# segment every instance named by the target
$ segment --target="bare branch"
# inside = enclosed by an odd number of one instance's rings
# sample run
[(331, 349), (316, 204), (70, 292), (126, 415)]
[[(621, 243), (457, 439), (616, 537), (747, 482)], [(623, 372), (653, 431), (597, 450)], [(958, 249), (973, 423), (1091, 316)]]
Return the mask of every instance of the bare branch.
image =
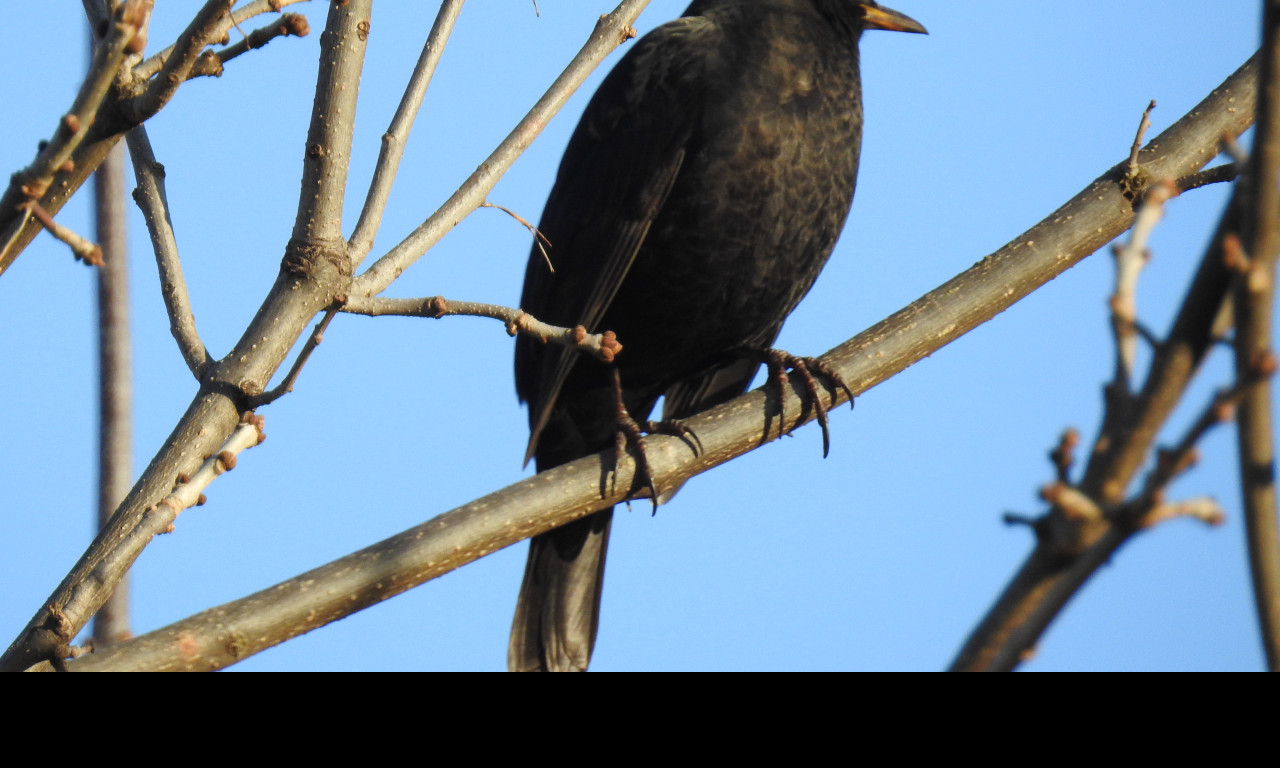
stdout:
[(1262, 637), (1269, 669), (1280, 672), (1280, 527), (1276, 484), (1275, 440), (1271, 378), (1275, 371), (1273, 318), (1276, 296), (1276, 263), (1280, 255), (1280, 0), (1266, 0), (1264, 4), (1262, 60), (1256, 134), (1245, 184), (1249, 191), (1240, 231), (1249, 259), (1249, 272), (1236, 282), (1234, 297), (1236, 331), (1235, 344), (1237, 385), (1245, 389), (1237, 409), (1237, 429), (1242, 493), (1253, 584)]
[(492, 208), (503, 211), (522, 225), (534, 236), (535, 243), (544, 259), (549, 273), (556, 273), (546, 248), (552, 245), (549, 240), (539, 229), (517, 213), (503, 206), (485, 201), (480, 207)]
[(500, 178), (540, 133), (573, 93), (608, 54), (636, 33), (631, 25), (650, 0), (624, 0), (614, 11), (600, 18), (587, 42), (569, 65), (510, 134), (448, 200), (420, 226), (355, 280), (351, 297), (373, 296), (379, 294), (458, 223), (481, 204)]
[[(226, 42), (229, 29), (259, 15), (271, 12), (278, 12), (284, 7), (309, 0), (256, 0), (236, 10), (219, 22), (216, 34), (211, 37), (212, 42)], [(146, 81), (159, 72), (174, 50), (174, 46), (169, 46), (133, 68), (131, 75), (135, 82)]]
[(159, 272), (162, 295), (169, 319), (171, 332), (188, 367), (198, 379), (210, 359), (210, 354), (199, 338), (179, 257), (178, 249), (169, 212), (164, 183), (164, 168), (155, 159), (145, 127), (140, 125), (129, 132), (127, 139), (137, 184), (133, 197), (142, 212), (148, 228)]
[(1175, 503), (1156, 505), (1142, 520), (1140, 525), (1144, 528), (1150, 528), (1169, 520), (1180, 518), (1188, 518), (1197, 520), (1211, 526), (1218, 526), (1225, 522), (1226, 513), (1216, 501), (1210, 498), (1197, 498)]
[[(0, 212), (14, 210), (23, 201), (41, 199), (52, 184), (56, 173), (72, 171), (75, 166), (72, 155), (85, 139), (121, 65), (129, 54), (129, 48), (139, 30), (134, 22), (133, 3), (126, 3), (118, 9), (106, 35), (96, 47), (90, 69), (70, 109), (61, 119), (51, 139), (42, 144), (36, 157), (28, 167), (14, 174), (7, 189), (0, 198)], [(0, 275), (4, 272), (16, 257), (20, 242), (16, 231), (6, 239), (5, 250), (0, 251)]]
[(592, 335), (582, 326), (567, 328), (542, 322), (523, 310), (490, 304), (452, 301), (437, 296), (417, 299), (400, 299), (377, 297), (354, 298), (341, 308), (343, 312), (371, 316), (394, 315), (439, 318), (449, 315), (460, 315), (492, 318), (502, 321), (511, 336), (522, 333), (546, 342), (555, 343), (588, 353), (605, 362), (611, 362), (623, 348), (611, 330)]
[(1212, 184), (1233, 181), (1239, 176), (1240, 167), (1234, 162), (1210, 168), (1178, 179), (1176, 183), (1179, 194), (1195, 189)]
[(1116, 267), (1116, 288), (1110, 300), (1113, 333), (1116, 341), (1116, 371), (1112, 386), (1127, 393), (1136, 366), (1138, 341), (1136, 295), (1138, 279), (1149, 258), (1147, 243), (1154, 228), (1163, 214), (1164, 203), (1178, 192), (1170, 180), (1150, 186), (1137, 212), (1128, 243), (1124, 245), (1115, 244), (1112, 248)]
[(338, 310), (337, 304), (328, 310), (317, 324), (291, 368), (279, 385), (271, 390), (248, 398), (249, 403), (254, 409), (269, 404), (292, 391), (303, 368), (316, 348), (322, 343), (324, 334)]
[[(47, 601), (0, 662), (0, 666), (12, 664), (21, 669), (56, 655), (59, 638), (47, 628), (46, 606), (56, 603), (78, 631), (102, 603), (154, 533), (146, 521), (154, 521), (153, 505), (172, 488), (174, 476), (194, 471), (195, 458), (215, 450), (234, 429), (247, 398), (261, 392), (317, 312), (330, 305), (349, 288), (350, 270), (345, 261), (345, 243), (296, 236), (289, 244), (279, 275), (260, 309), (230, 353), (209, 367), (191, 404), (119, 509), (54, 592), (59, 596)], [(347, 155), (354, 104), (372, 0), (351, 0), (331, 4), (322, 45), (322, 59), (314, 109), (327, 118), (314, 120), (307, 147), (321, 146), (335, 154)], [(298, 217), (331, 212), (332, 200), (342, 196), (341, 174), (325, 175), (324, 163), (313, 165), (309, 153)], [(322, 223), (322, 232), (338, 231), (339, 221)], [(308, 225), (295, 223), (295, 231), (309, 232)], [(317, 189), (322, 178), (326, 188)]]
[(263, 47), (276, 38), (284, 36), (304, 37), (309, 34), (309, 26), (305, 16), (295, 13), (286, 13), (272, 23), (256, 29), (246, 37), (217, 53), (217, 57), (223, 64), (250, 50)]
[(464, 0), (445, 0), (442, 4), (388, 130), (383, 134), (380, 152), (367, 195), (349, 245), (349, 255), (354, 267), (358, 268), (372, 248), (411, 129), (436, 68), (463, 4)]
[(102, 252), (99, 246), (65, 226), (58, 223), (35, 200), (21, 204), (52, 236), (68, 245), (77, 261), (81, 261), (90, 266), (99, 267), (103, 265)]
[(166, 59), (158, 74), (141, 94), (121, 104), (121, 111), (132, 124), (139, 124), (158, 112), (173, 96), (182, 82), (187, 79), (206, 45), (219, 38), (223, 33), (220, 28), (220, 20), (226, 17), (234, 0), (208, 0), (175, 42), (172, 52)]
[(1135, 139), (1132, 145), (1127, 166), (1127, 174), (1132, 175), (1138, 173), (1138, 166), (1139, 154), (1144, 143), (1146, 132), (1150, 126), (1150, 114), (1157, 107), (1156, 103), (1153, 99), (1145, 109), (1136, 133)]
[[(234, 468), (240, 453), (259, 444), (265, 439), (262, 429), (263, 418), (251, 413), (245, 413), (240, 424), (214, 454), (205, 458), (198, 471), (191, 476), (179, 476), (172, 491), (141, 515), (135, 526), (125, 533), (123, 542), (99, 562), (96, 572), (100, 574), (126, 570), (140, 552), (155, 535), (173, 532), (175, 519), (184, 509), (206, 503), (204, 492), (217, 477)], [(66, 639), (52, 651), (58, 655), (43, 659), (56, 667), (61, 664), (66, 644), (75, 634), (77, 630), (62, 604), (50, 603), (50, 614), (55, 621), (54, 626), (46, 628), (54, 637)]]
[[(342, 238), (343, 207), (360, 79), (369, 34), (371, 7), (360, 10), (351, 9), (340, 16), (342, 27), (320, 41), (322, 49), (316, 95), (307, 136), (298, 211), (294, 224), (292, 242), (305, 247), (346, 248)], [(332, 5), (328, 25), (332, 28), (336, 18)], [(355, 47), (355, 54), (338, 46)], [(352, 269), (349, 264), (342, 267), (345, 272)]]
[[(127, 493), (132, 483), (132, 370), (129, 317), (127, 224), (124, 188), (124, 148), (117, 145), (95, 174), (94, 191), (97, 238), (102, 248), (105, 264), (97, 271), (99, 388), (98, 527), (104, 526)], [(105, 647), (130, 636), (127, 578), (94, 617), (93, 637), (96, 647)]]
[(1243, 393), (1239, 387), (1218, 392), (1197, 419), (1173, 448), (1159, 451), (1157, 463), (1145, 480), (1140, 496), (1149, 499), (1155, 499), (1164, 492), (1171, 482), (1198, 462), (1196, 447), (1208, 432), (1216, 426), (1234, 420), (1235, 407)]

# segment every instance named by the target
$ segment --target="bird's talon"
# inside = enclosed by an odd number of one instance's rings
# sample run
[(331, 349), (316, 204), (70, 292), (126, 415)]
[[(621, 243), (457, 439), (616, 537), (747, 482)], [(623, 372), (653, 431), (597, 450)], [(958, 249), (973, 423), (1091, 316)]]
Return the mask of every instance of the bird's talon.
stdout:
[[(793, 356), (783, 351), (774, 349), (759, 349), (758, 352), (767, 366), (769, 379), (776, 386), (780, 423), (780, 435), (789, 435), (804, 419), (806, 409), (813, 407), (815, 418), (822, 430), (824, 459), (829, 455), (830, 441), (828, 410), (822, 400), (819, 388), (818, 377), (825, 379), (825, 387), (834, 398), (838, 390), (843, 390), (849, 398), (852, 406), (853, 393), (839, 372), (818, 358)], [(796, 421), (788, 428), (785, 416), (785, 401), (790, 381), (787, 369), (798, 376), (806, 395), (802, 400), (802, 411)]]

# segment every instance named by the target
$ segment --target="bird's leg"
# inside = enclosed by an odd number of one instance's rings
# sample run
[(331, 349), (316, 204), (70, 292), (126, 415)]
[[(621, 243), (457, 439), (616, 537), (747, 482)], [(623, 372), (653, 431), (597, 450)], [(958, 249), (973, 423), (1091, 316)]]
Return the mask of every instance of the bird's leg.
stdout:
[(636, 450), (636, 466), (634, 484), (638, 482), (649, 490), (655, 514), (658, 503), (659, 493), (647, 457), (644, 434), (664, 434), (680, 437), (688, 442), (692, 439), (696, 439), (693, 432), (680, 420), (651, 421), (639, 422), (632, 417), (626, 407), (622, 389), (620, 373), (616, 367), (611, 370), (615, 397), (615, 419), (617, 431), (616, 439), (615, 472), (614, 478), (616, 484), (616, 468), (620, 463), (628, 445), (633, 446)]
[(818, 388), (818, 377), (822, 378), (829, 393), (834, 397), (837, 389), (842, 389), (848, 396), (852, 408), (854, 400), (853, 392), (838, 371), (828, 365), (819, 358), (794, 356), (782, 350), (770, 348), (753, 348), (768, 368), (768, 377), (777, 391), (781, 435), (790, 435), (795, 427), (787, 428), (785, 416), (785, 400), (789, 382), (788, 369), (799, 376), (807, 395), (802, 404), (804, 408), (812, 406), (822, 431), (824, 459), (828, 454), (830, 444), (827, 408), (823, 403)]

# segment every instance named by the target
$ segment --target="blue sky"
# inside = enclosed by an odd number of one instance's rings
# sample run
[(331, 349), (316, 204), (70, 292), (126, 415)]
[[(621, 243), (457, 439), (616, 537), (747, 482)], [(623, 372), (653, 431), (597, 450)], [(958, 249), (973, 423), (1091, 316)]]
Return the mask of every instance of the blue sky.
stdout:
[[(1038, 512), (1035, 490), (1053, 476), (1044, 454), (1069, 424), (1092, 438), (1112, 357), (1105, 301), (1113, 280), (1110, 256), (1101, 251), (996, 319), (833, 414), (830, 459), (812, 426), (693, 481), (653, 518), (646, 502), (616, 516), (595, 670), (801, 669), (928, 670), (943, 668), (1032, 547), (1029, 532), (1001, 525), (1004, 511)], [(1127, 153), (1142, 107), (1155, 98), (1154, 132), (1179, 118), (1256, 49), (1259, 3), (1176, 0), (1052, 3), (898, 0), (893, 6), (926, 24), (930, 37), (869, 33), (862, 43), (866, 128), (857, 196), (847, 229), (821, 279), (784, 328), (779, 345), (795, 353), (821, 353), (959, 272), (1039, 220)], [(181, 514), (175, 534), (155, 539), (133, 570), (134, 629), (144, 632), (299, 574), (519, 479), (527, 429), (511, 380), (512, 342), (495, 321), (338, 317), (292, 395), (263, 410), (268, 438), (208, 491), (210, 504)], [(149, 126), (158, 158), (166, 165), (172, 212), (201, 335), (216, 356), (232, 345), (269, 289), (292, 226), (324, 4), (294, 6), (312, 20), (311, 38), (281, 40), (232, 62), (221, 79), (190, 82)], [(9, 642), (88, 544), (95, 493), (93, 275), (42, 235), (0, 280), (0, 396), (9, 436), (0, 452), (0, 634)], [(1234, 435), (1224, 427), (1204, 441), (1202, 464), (1173, 487), (1175, 497), (1216, 496), (1230, 516), (1217, 530), (1178, 520), (1133, 540), (1085, 588), (1050, 629), (1028, 670), (1252, 670), (1262, 668), (1239, 515)], [(375, 255), (385, 252), (443, 201), (524, 113), (576, 51), (609, 0), (539, 0), (540, 18), (524, 0), (473, 0), (464, 9), (406, 153)], [(237, 669), (497, 670), (504, 665), (507, 632), (524, 561), (523, 543), (240, 664)], [(0, 131), (0, 168), (20, 169), (72, 99), (85, 61), (79, 1), (51, 0), (9, 8), (15, 40), (0, 50), (8, 117)], [(387, 292), (516, 304), (529, 234), (497, 210), (475, 212)], [(137, 377), (136, 468), (145, 466), (195, 392), (169, 333), (140, 214), (130, 212)], [(384, 131), (435, 12), (430, 3), (378, 2), (362, 89), (345, 232), (350, 232)], [(1171, 203), (1137, 298), (1143, 321), (1164, 331), (1222, 207), (1226, 188), (1200, 190)], [(601, 69), (488, 199), (536, 220), (568, 136)], [(1209, 364), (1173, 425), (1185, 425), (1230, 373), (1225, 355)], [(171, 40), (184, 23), (178, 4), (158, 4), (151, 48)], [(638, 23), (641, 33), (681, 13), (685, 0), (655, 0)], [(87, 232), (87, 197), (79, 196), (59, 219)]]

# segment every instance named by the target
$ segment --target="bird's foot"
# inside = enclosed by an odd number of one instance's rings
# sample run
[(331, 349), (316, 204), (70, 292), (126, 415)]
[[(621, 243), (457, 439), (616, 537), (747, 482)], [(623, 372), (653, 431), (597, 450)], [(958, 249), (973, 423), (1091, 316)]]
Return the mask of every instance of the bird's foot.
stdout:
[[(767, 348), (756, 349), (767, 367), (769, 380), (775, 385), (781, 435), (789, 435), (803, 420), (808, 408), (812, 407), (822, 431), (824, 458), (829, 454), (830, 442), (827, 409), (820, 396), (818, 378), (822, 378), (828, 391), (834, 399), (838, 389), (844, 391), (848, 396), (852, 408), (854, 400), (853, 392), (839, 372), (818, 358), (794, 356), (782, 350)], [(788, 428), (785, 417), (785, 403), (789, 380), (788, 369), (799, 377), (807, 396), (802, 398), (802, 410), (800, 418)]]
[(613, 375), (616, 402), (615, 421), (617, 425), (614, 482), (617, 476), (616, 468), (625, 454), (628, 446), (634, 447), (636, 466), (633, 487), (637, 484), (648, 489), (655, 514), (658, 504), (659, 492), (648, 460), (644, 438), (645, 434), (662, 434), (679, 437), (692, 445), (696, 442), (696, 435), (680, 420), (649, 421), (641, 422), (634, 419), (627, 410), (623, 399), (619, 372), (615, 368)]

